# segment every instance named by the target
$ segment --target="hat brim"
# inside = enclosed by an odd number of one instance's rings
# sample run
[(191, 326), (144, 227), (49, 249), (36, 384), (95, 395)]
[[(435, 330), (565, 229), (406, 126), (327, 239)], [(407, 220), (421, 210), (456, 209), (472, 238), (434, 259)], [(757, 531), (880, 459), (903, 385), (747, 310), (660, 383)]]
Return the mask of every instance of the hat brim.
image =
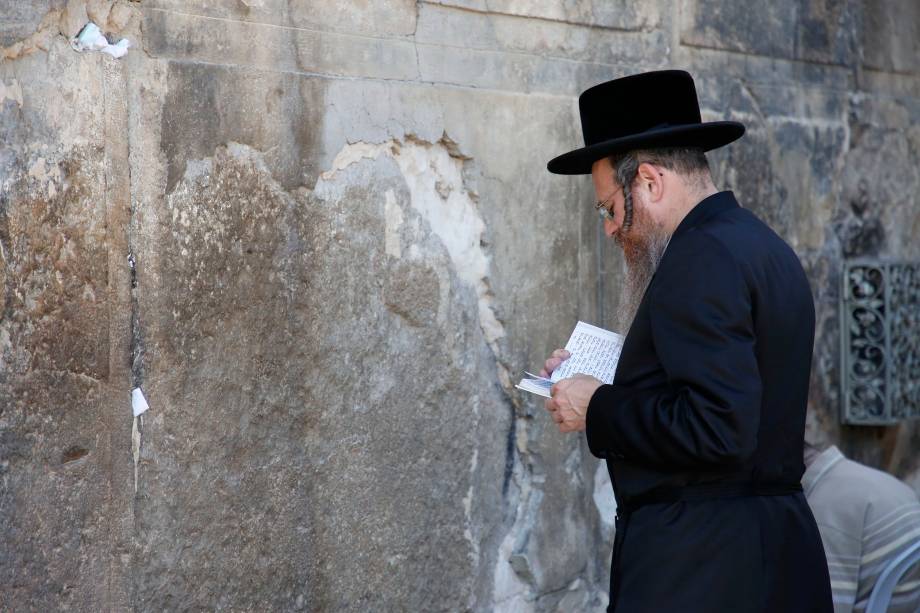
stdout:
[(609, 155), (640, 149), (668, 147), (697, 147), (707, 151), (726, 145), (740, 138), (745, 132), (744, 124), (732, 121), (719, 121), (688, 125), (664, 127), (598, 143), (563, 154), (553, 159), (546, 166), (551, 173), (566, 175), (590, 174), (594, 162)]

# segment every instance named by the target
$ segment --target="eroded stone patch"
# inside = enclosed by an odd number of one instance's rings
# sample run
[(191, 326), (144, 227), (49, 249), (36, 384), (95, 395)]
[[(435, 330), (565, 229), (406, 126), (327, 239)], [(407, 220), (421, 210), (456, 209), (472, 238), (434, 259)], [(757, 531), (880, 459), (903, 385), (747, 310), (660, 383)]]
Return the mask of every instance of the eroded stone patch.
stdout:
[[(477, 549), (489, 540), (500, 505), (501, 466), (474, 461), (486, 428), (505, 428), (506, 412), (480, 420), (487, 407), (501, 405), (491, 352), (478, 323), (477, 292), (460, 277), (445, 246), (413, 204), (398, 164), (388, 156), (364, 159), (318, 181), (314, 189), (286, 190), (272, 175), (262, 152), (233, 142), (204, 158), (189, 160), (144, 243), (157, 249), (139, 252), (139, 306), (145, 341), (145, 390), (158, 404), (145, 417), (139, 460), (139, 546), (157, 554), (145, 560), (148, 572), (136, 578), (136, 589), (151, 602), (170, 603), (157, 580), (167, 574), (189, 602), (211, 602), (190, 587), (218, 571), (237, 585), (225, 598), (283, 608), (299, 599), (317, 609), (384, 607), (395, 610), (431, 610), (448, 602), (459, 610), (479, 602), (478, 564), (490, 564), (494, 553)], [(455, 580), (445, 586), (428, 586), (423, 569), (436, 565)], [(259, 550), (271, 543), (275, 572), (262, 575)], [(245, 534), (233, 528), (241, 513), (255, 523)], [(185, 547), (188, 566), (174, 568), (175, 547)], [(184, 493), (168, 507), (142, 501), (169, 499), (177, 488)], [(258, 578), (258, 590), (240, 575), (244, 566)], [(239, 536), (226, 544), (218, 536), (228, 531)], [(203, 539), (213, 545), (206, 550), (190, 545)]]

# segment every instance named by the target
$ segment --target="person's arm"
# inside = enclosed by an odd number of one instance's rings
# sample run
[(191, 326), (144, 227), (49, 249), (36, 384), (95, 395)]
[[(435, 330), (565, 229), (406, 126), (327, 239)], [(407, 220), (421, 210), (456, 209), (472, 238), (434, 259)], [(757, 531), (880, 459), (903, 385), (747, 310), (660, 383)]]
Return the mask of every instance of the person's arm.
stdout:
[(660, 269), (647, 296), (654, 347), (667, 377), (667, 388), (651, 390), (633, 389), (616, 384), (600, 386), (592, 397), (587, 410), (587, 440), (594, 456), (622, 459), (650, 465), (691, 467), (740, 464), (754, 452), (760, 417), (761, 381), (756, 359), (750, 290), (732, 254), (714, 239), (699, 232), (683, 240), (680, 251), (669, 254), (666, 270)]

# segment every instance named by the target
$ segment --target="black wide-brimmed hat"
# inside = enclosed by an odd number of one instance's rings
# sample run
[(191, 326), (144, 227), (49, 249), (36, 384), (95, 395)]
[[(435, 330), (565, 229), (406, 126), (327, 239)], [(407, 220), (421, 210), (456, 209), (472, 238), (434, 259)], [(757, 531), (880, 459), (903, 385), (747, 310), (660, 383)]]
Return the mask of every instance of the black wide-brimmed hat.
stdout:
[(702, 122), (694, 81), (688, 72), (677, 70), (666, 70), (638, 74), (602, 83), (583, 92), (578, 99), (585, 147), (561, 155), (551, 160), (546, 167), (550, 172), (558, 174), (591, 174), (592, 163), (609, 155), (639, 149), (667, 147), (697, 147), (707, 151), (727, 144), (741, 137), (746, 130), (742, 123), (731, 121)]

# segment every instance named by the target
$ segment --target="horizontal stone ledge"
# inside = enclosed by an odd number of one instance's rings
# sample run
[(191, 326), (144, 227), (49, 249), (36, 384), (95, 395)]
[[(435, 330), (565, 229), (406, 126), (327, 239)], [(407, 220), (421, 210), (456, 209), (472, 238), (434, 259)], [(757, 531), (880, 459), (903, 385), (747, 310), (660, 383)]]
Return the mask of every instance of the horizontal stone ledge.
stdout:
[(482, 13), (511, 15), (577, 25), (618, 30), (652, 30), (660, 27), (662, 22), (662, 2), (653, 0), (621, 0), (615, 3), (605, 0), (582, 0), (578, 2), (547, 2), (543, 0), (422, 0), (422, 4), (436, 4), (455, 7)]
[(695, 75), (706, 74), (728, 78), (741, 78), (748, 82), (763, 84), (788, 85), (793, 84), (843, 92), (851, 91), (854, 86), (853, 72), (851, 68), (793, 60), (788, 60), (724, 50), (681, 45), (672, 50), (672, 65), (687, 69)]
[(436, 45), (424, 45), (419, 43), (419, 68), (422, 80), (431, 83), (444, 83), (527, 93), (535, 92), (576, 96), (589, 86), (615, 78), (642, 71), (665, 67), (666, 64), (637, 66), (633, 64), (612, 65), (561, 59), (545, 58), (522, 54), (512, 54), (485, 50), (461, 49)]
[(470, 11), (423, 1), (420, 6), (415, 40), (420, 43), (434, 44), (462, 49), (485, 50), (534, 55), (548, 59), (564, 59), (603, 64), (648, 63), (648, 58), (668, 58), (670, 38), (668, 33), (660, 29), (652, 31), (617, 31), (510, 15)]
[(741, 113), (756, 117), (767, 118), (789, 119), (817, 124), (835, 125), (845, 123), (849, 106), (849, 92), (823, 88), (794, 81), (778, 82), (767, 82), (745, 77), (726, 76), (717, 72), (700, 71), (695, 73), (698, 96), (702, 107), (716, 110), (723, 115)]
[(146, 51), (153, 57), (177, 58), (224, 64), (259, 66), (289, 71), (324, 73), (345, 76), (362, 76), (386, 79), (412, 80), (418, 78), (418, 71), (415, 45), (410, 41), (352, 35), (212, 18), (161, 10), (146, 10), (144, 26)]
[(314, 3), (293, 3), (288, 0), (261, 0), (257, 2), (215, 2), (211, 0), (144, 0), (140, 9), (164, 10), (192, 15), (256, 24), (310, 29), (347, 34), (360, 34), (378, 36), (409, 36), (415, 31), (417, 9), (416, 0), (388, 0), (384, 3), (369, 3), (364, 0), (339, 0), (322, 3), (322, 10), (318, 10)]
[(856, 91), (884, 94), (894, 97), (920, 99), (920, 74), (907, 74), (864, 69), (858, 74)]

